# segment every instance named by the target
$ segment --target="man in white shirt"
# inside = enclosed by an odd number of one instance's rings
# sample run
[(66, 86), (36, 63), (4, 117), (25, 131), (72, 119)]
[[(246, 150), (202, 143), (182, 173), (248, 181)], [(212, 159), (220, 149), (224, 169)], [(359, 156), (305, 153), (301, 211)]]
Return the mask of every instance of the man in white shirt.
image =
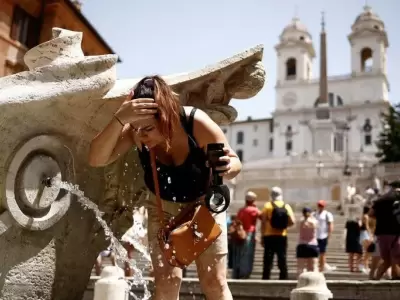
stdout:
[(320, 199), (317, 204), (317, 212), (315, 213), (315, 217), (318, 221), (317, 234), (317, 238), (320, 255), (319, 258), (319, 268), (320, 272), (332, 271), (337, 268), (329, 266), (326, 262), (326, 252), (329, 239), (333, 230), (333, 215), (325, 209), (326, 205), (326, 201)]

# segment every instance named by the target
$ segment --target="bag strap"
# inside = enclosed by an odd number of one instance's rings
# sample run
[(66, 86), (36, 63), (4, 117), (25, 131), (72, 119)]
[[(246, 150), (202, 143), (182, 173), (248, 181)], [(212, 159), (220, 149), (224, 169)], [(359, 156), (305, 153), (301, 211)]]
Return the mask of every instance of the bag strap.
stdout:
[(153, 181), (156, 198), (157, 206), (157, 211), (159, 219), (160, 226), (163, 227), (164, 225), (165, 220), (164, 219), (164, 215), (162, 206), (162, 202), (160, 196), (159, 184), (156, 165), (156, 160), (154, 151), (150, 149), (150, 152), (151, 164)]

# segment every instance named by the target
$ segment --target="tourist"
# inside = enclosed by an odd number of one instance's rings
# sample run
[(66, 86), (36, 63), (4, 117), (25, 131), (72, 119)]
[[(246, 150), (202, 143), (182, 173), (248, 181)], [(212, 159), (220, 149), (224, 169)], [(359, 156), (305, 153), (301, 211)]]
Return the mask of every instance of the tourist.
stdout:
[(264, 248), (263, 272), (262, 279), (266, 280), (270, 279), (271, 272), (273, 265), (273, 259), (276, 253), (278, 261), (278, 267), (280, 272), (279, 277), (280, 280), (284, 280), (288, 279), (287, 254), (288, 241), (287, 238), (287, 229), (295, 224), (295, 218), (291, 206), (283, 202), (282, 191), (281, 187), (273, 187), (270, 194), (271, 200), (266, 203), (262, 211), (261, 244)]
[[(205, 150), (210, 143), (225, 143), (225, 155), (219, 159), (224, 164), (217, 168), (221, 176), (229, 180), (235, 177), (241, 171), (241, 162), (229, 145), (221, 128), (204, 112), (191, 107), (180, 106), (178, 97), (160, 76), (152, 76), (140, 80), (132, 93), (121, 105), (108, 125), (92, 141), (90, 150), (89, 161), (92, 166), (103, 166), (111, 163), (126, 153), (133, 147), (137, 147), (146, 185), (151, 192), (146, 203), (148, 211), (148, 234), (155, 279), (155, 293), (153, 299), (178, 299), (182, 276), (182, 269), (169, 265), (159, 244), (157, 235), (160, 228), (150, 155), (150, 151), (155, 154), (158, 161), (157, 168), (162, 200), (162, 208), (168, 218), (178, 215), (183, 207), (199, 199), (203, 199), (207, 191), (210, 178), (210, 170), (206, 165), (207, 159)], [(233, 299), (226, 280), (227, 270), (227, 243), (226, 212), (215, 215), (217, 223), (221, 226), (222, 233), (214, 243), (196, 259), (197, 271), (202, 289), (207, 299)]]
[(246, 233), (246, 240), (240, 245), (235, 245), (235, 255), (233, 265), (233, 279), (249, 279), (252, 272), (254, 260), (256, 239), (256, 224), (261, 214), (255, 203), (257, 196), (254, 192), (250, 191), (246, 193), (245, 200), (245, 205), (237, 214), (237, 219), (243, 224), (243, 228)]
[(336, 268), (327, 264), (326, 259), (326, 253), (329, 240), (333, 231), (333, 221), (334, 221), (332, 213), (328, 212), (325, 208), (326, 208), (326, 201), (320, 199), (317, 204), (317, 210), (315, 216), (318, 222), (317, 233), (317, 238), (320, 255), (319, 258), (319, 268), (320, 272), (327, 272), (335, 270)]
[(232, 238), (229, 229), (235, 220), (236, 219), (236, 215), (229, 215), (228, 217), (227, 215), (227, 219), (228, 237), (228, 269), (232, 269), (233, 260), (232, 255), (233, 254), (232, 247)]
[(315, 271), (318, 263), (319, 250), (317, 241), (316, 236), (317, 225), (317, 221), (312, 214), (312, 210), (308, 207), (304, 207), (302, 212), (303, 216), (299, 223), (299, 241), (296, 249), (297, 265), (297, 274), (298, 276), (302, 273), (304, 269), (311, 272)]
[[(245, 279), (241, 277), (244, 273), (241, 269), (241, 263), (244, 258), (248, 247), (246, 247), (247, 241), (247, 234), (245, 230), (242, 222), (237, 218), (232, 221), (228, 229), (228, 234), (230, 237), (232, 257), (232, 279)], [(246, 271), (246, 267), (244, 270)]]
[(350, 272), (354, 272), (359, 271), (357, 267), (360, 263), (362, 252), (362, 247), (360, 241), (360, 222), (359, 213), (360, 215), (359, 209), (354, 210), (351, 206), (348, 210), (348, 217), (345, 226), (344, 237), (345, 235), (345, 250), (348, 255), (348, 267)]
[(111, 264), (116, 267), (116, 263), (115, 254), (113, 250), (111, 244), (107, 249), (102, 251), (98, 256), (95, 262), (95, 271), (97, 276), (100, 276), (102, 268), (103, 260), (103, 258), (107, 258), (111, 260)]
[(400, 279), (399, 269), (400, 261), (400, 186), (400, 182), (394, 182), (389, 184), (384, 194), (375, 201), (369, 214), (376, 219), (376, 226), (375, 233), (379, 247), (379, 249), (383, 263), (378, 268), (376, 272), (375, 279), (379, 280), (387, 270), (391, 267), (392, 279)]
[(361, 242), (363, 252), (362, 257), (361, 263), (359, 267), (360, 271), (366, 274), (370, 273), (369, 272), (369, 265), (370, 255), (368, 251), (367, 252), (368, 248), (372, 242), (372, 233), (370, 227), (370, 219), (368, 214), (369, 214), (370, 207), (366, 206), (364, 206), (361, 220), (360, 229), (360, 244)]

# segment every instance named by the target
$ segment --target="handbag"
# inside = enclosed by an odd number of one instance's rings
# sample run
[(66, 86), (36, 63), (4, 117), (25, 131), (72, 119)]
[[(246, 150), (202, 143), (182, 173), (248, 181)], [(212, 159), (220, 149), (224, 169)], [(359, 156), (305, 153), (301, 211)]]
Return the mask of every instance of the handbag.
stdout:
[(187, 206), (176, 216), (170, 220), (166, 220), (164, 216), (160, 194), (156, 163), (155, 153), (150, 149), (152, 173), (154, 184), (157, 205), (157, 209), (160, 225), (160, 229), (157, 236), (161, 250), (169, 264), (174, 267), (185, 268), (198, 258), (204, 251), (212, 245), (222, 232), (221, 228), (216, 222), (213, 216), (210, 212), (204, 205), (202, 201), (197, 200)]

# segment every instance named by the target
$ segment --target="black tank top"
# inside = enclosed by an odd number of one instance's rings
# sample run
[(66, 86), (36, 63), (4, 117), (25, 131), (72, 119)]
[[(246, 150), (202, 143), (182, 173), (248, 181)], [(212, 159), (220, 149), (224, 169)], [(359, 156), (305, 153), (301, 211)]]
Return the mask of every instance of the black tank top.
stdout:
[[(166, 165), (158, 161), (156, 163), (160, 192), (160, 196), (163, 200), (183, 203), (194, 201), (205, 194), (209, 184), (210, 173), (210, 169), (206, 167), (206, 155), (203, 150), (197, 144), (193, 135), (193, 121), (196, 108), (191, 111), (188, 121), (183, 107), (181, 110), (181, 124), (188, 136), (189, 153), (185, 161), (180, 166)], [(144, 180), (148, 189), (155, 194), (149, 149), (143, 145), (142, 149), (139, 153), (140, 162), (144, 171)]]

